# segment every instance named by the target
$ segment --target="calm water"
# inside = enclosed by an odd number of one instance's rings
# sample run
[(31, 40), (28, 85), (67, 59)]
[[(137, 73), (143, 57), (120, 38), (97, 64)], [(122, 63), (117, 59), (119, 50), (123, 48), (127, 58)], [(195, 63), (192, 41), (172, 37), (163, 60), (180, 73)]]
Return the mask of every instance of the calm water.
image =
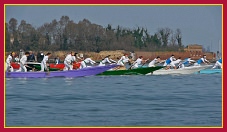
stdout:
[(207, 75), (203, 74), (189, 75), (174, 76), (170, 75), (164, 76), (96, 76), (77, 78), (60, 78), (38, 79), (6, 79), (6, 126), (222, 126), (222, 88), (221, 84), (222, 80), (221, 74), (213, 74)]

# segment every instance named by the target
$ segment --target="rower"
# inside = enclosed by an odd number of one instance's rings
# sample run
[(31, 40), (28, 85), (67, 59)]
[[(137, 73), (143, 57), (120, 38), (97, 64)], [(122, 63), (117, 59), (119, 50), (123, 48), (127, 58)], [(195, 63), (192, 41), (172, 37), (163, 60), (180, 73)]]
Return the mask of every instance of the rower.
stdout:
[(213, 69), (217, 67), (218, 65), (222, 70), (222, 58), (221, 58), (217, 61), (216, 62), (212, 68)]
[(52, 54), (48, 52), (43, 58), (43, 60), (41, 62), (41, 71), (44, 71), (44, 69), (48, 71), (47, 64), (45, 63), (49, 60), (48, 59), (51, 55)]
[(159, 63), (163, 63), (162, 62), (159, 56), (156, 57), (156, 58), (151, 61), (148, 65), (148, 67), (155, 67), (155, 64), (159, 62)]
[(27, 72), (27, 67), (26, 69), (27, 64), (26, 66), (27, 57), (31, 54), (29, 52), (25, 52), (25, 55), (22, 56), (20, 60), (20, 66), (19, 70), (16, 71), (19, 72)]
[(64, 61), (65, 66), (63, 70), (65, 71), (66, 70), (73, 70), (73, 65), (72, 64), (74, 63), (72, 62), (76, 60), (74, 55), (76, 55), (72, 53), (74, 52), (71, 52), (71, 53), (67, 55)]
[(89, 63), (93, 65), (97, 62), (94, 61), (90, 58), (86, 58), (85, 60), (81, 61), (80, 68), (80, 69), (88, 67), (87, 66), (88, 63), (89, 65)]
[(139, 56), (139, 58), (131, 65), (133, 66), (128, 69), (132, 69), (130, 68), (135, 69), (139, 67), (139, 65), (143, 64), (141, 63), (145, 64), (146, 63), (148, 59), (147, 60), (143, 60), (143, 56)]
[(108, 63), (106, 62), (110, 63), (108, 64), (115, 63), (117, 62), (109, 58), (111, 56), (109, 55), (107, 56), (100, 62), (99, 66), (105, 66), (105, 63)]
[(177, 69), (180, 68), (182, 68), (182, 61), (180, 56), (177, 60), (173, 61), (173, 62), (176, 67), (177, 64)]
[(170, 68), (170, 66), (174, 67), (175, 70), (176, 68), (176, 67), (174, 63), (172, 62), (177, 59), (174, 58), (174, 55), (172, 53), (171, 57), (166, 60), (163, 66), (167, 66), (166, 69), (166, 70)]
[(13, 67), (11, 65), (12, 59), (15, 55), (15, 52), (11, 52), (10, 55), (9, 54), (6, 60), (6, 69), (7, 73), (8, 71), (13, 72)]
[(126, 66), (124, 64), (128, 62), (129, 61), (128, 54), (124, 54), (119, 60), (117, 63), (117, 64), (121, 66)]
[(184, 68), (186, 64), (187, 65), (190, 66), (192, 64), (196, 62), (190, 58), (192, 57), (187, 57), (189, 58), (185, 58), (183, 63), (181, 64), (181, 68)]
[(206, 55), (203, 55), (203, 57), (196, 61), (198, 62), (194, 63), (194, 66), (200, 66), (201, 63), (208, 64), (206, 63), (211, 63), (206, 59)]

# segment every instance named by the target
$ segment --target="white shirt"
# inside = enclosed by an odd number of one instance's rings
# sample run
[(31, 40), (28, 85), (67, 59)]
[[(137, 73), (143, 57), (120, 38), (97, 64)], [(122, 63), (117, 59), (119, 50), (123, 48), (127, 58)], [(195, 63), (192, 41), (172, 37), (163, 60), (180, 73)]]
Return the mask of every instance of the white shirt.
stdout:
[(111, 63), (109, 59), (110, 58), (106, 58), (100, 62), (104, 64), (107, 63), (105, 62)]
[(181, 62), (183, 60), (180, 59), (178, 59), (172, 62), (175, 64), (177, 64)]
[(74, 56), (72, 56), (72, 61), (76, 61), (76, 57)]
[(83, 61), (86, 63), (91, 63), (92, 65), (96, 63), (96, 62), (91, 59), (91, 58), (87, 58)]
[(129, 58), (125, 56), (122, 56), (118, 62), (119, 63), (122, 61), (124, 63), (128, 62)]
[(142, 59), (140, 58), (138, 58), (134, 63), (138, 65), (140, 65), (142, 63)]
[(71, 54), (68, 54), (65, 59), (65, 61), (68, 63), (72, 63), (70, 62), (75, 61), (76, 58), (74, 57), (76, 56), (72, 56)]
[(46, 64), (46, 63), (48, 60), (48, 56), (44, 56), (42, 62), (42, 63)]
[(12, 56), (10, 55), (9, 54), (6, 60), (6, 63), (9, 64), (10, 64), (12, 60)]
[(20, 60), (20, 63), (24, 65), (25, 65), (25, 64), (27, 60), (27, 56), (25, 55), (24, 54)]
[(156, 57), (155, 59), (151, 61), (148, 65), (148, 67), (150, 67), (154, 66), (158, 59)]

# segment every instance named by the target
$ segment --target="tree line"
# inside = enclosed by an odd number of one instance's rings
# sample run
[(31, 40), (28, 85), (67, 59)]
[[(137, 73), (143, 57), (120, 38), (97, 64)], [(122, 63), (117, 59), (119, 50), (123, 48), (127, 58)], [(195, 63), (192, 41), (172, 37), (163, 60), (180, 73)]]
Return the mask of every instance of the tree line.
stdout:
[(118, 25), (117, 27), (113, 28), (111, 24), (109, 24), (105, 27), (90, 22), (89, 20), (85, 19), (76, 23), (67, 16), (62, 16), (58, 22), (55, 18), (52, 22), (43, 24), (43, 25), (37, 28), (34, 27), (22, 19), (19, 25), (18, 22), (15, 18), (11, 18), (8, 23), (5, 23), (5, 47), (6, 51), (18, 51), (21, 49), (28, 51), (29, 50), (38, 51), (42, 50), (55, 51), (73, 50), (80, 51), (86, 51), (99, 52), (105, 50), (115, 50), (138, 51), (178, 51), (183, 49), (182, 38), (182, 34), (180, 29), (173, 30), (169, 28), (162, 28), (158, 29), (156, 33), (152, 35), (148, 32), (146, 28), (140, 27), (133, 29), (125, 28)]

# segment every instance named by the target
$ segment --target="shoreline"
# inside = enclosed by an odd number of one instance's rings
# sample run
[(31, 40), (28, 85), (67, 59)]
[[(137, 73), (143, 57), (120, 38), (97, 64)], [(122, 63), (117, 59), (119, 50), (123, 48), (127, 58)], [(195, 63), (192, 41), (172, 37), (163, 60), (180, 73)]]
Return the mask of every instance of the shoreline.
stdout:
[[(198, 54), (188, 52), (184, 51), (161, 51), (155, 52), (139, 51), (135, 51), (135, 58), (136, 60), (139, 56), (143, 56), (144, 59), (147, 59), (152, 60), (158, 56), (160, 56), (162, 60), (164, 60), (168, 58), (173, 54), (174, 54), (176, 59), (180, 57), (181, 57), (182, 60), (189, 57), (190, 56), (193, 60), (197, 60), (202, 57), (203, 53), (207, 55), (207, 59), (212, 62), (212, 61), (216, 61), (216, 54), (212, 52), (205, 52)], [(131, 52), (130, 51), (120, 50), (117, 50), (113, 51), (100, 51), (99, 53), (93, 52), (79, 51), (76, 53), (83, 54), (84, 58), (88, 58), (87, 57), (91, 58), (96, 61), (102, 60), (105, 56), (110, 55), (110, 58), (114, 60), (118, 60), (119, 58), (125, 54), (128, 54), (128, 56), (131, 56)], [(52, 54), (50, 58), (49, 59), (51, 60), (57, 57), (59, 57), (62, 62), (64, 60), (66, 55), (72, 51), (43, 51), (44, 54), (51, 52)], [(5, 59), (11, 53), (9, 52), (5, 52)], [(38, 52), (37, 51), (33, 51), (33, 52), (35, 55), (36, 56)], [(17, 57), (18, 54), (19, 56), (19, 52), (15, 52)]]

